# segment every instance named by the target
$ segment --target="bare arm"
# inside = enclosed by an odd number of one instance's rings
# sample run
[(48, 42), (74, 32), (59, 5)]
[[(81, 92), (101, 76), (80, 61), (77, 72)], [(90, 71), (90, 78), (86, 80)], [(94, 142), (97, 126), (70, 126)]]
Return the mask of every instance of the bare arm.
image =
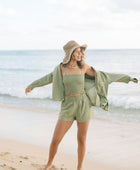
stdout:
[(27, 96), (28, 91), (29, 92), (31, 92), (31, 89), (32, 91), (35, 87), (39, 87), (52, 83), (53, 72), (52, 74), (52, 72), (34, 81), (26, 87), (25, 92)]
[(92, 77), (95, 77), (95, 72), (93, 68), (89, 65), (87, 64), (85, 64), (83, 68), (85, 73), (86, 74)]

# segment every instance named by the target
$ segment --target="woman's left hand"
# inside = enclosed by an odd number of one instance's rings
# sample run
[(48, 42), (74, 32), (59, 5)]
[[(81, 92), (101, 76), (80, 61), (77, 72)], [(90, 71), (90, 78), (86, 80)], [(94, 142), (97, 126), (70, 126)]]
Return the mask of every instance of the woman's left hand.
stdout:
[(132, 78), (132, 80), (134, 83), (138, 83), (138, 79), (134, 78)]

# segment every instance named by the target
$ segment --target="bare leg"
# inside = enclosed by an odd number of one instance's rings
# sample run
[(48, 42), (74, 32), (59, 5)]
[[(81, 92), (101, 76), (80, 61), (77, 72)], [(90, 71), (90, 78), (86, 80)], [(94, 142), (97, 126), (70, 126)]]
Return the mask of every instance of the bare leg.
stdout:
[(86, 139), (87, 133), (89, 122), (90, 121), (85, 121), (87, 122), (77, 122), (78, 130), (77, 136), (78, 144), (78, 161), (77, 170), (82, 170), (82, 166), (83, 162), (86, 149)]
[(74, 121), (64, 121), (58, 120), (56, 125), (52, 140), (50, 145), (49, 154), (49, 158), (47, 164), (45, 168), (45, 170), (49, 170), (50, 166), (51, 168), (52, 162), (53, 160), (58, 148), (58, 146), (65, 134), (71, 126), (73, 122)]

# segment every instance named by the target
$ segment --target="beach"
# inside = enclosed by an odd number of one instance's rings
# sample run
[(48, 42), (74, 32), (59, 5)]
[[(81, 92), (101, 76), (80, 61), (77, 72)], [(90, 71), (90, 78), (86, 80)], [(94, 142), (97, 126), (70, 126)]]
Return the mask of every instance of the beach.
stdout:
[[(16, 0), (12, 1), (8, 0), (0, 0), (0, 66), (0, 170), (44, 170), (48, 162), (50, 145), (60, 142), (50, 170), (77, 170), (77, 164), (79, 168), (83, 158), (83, 149), (85, 152), (82, 170), (140, 170), (140, 22), (140, 1), (114, 0), (86, 0), (78, 1), (38, 0), (34, 1), (26, 0)], [(71, 123), (58, 122), (59, 118), (66, 121), (76, 119)], [(92, 117), (89, 122), (84, 122), (89, 116)], [(84, 93), (83, 98), (78, 95)], [(55, 140), (52, 142), (55, 131)], [(74, 98), (75, 104), (70, 100)], [(85, 148), (85, 138), (86, 140), (86, 151)], [(66, 97), (71, 95), (76, 97)], [(77, 124), (77, 120), (82, 121)], [(88, 105), (92, 105), (90, 109)]]
[[(58, 113), (54, 113), (50, 111), (46, 111), (46, 112), (33, 109), (17, 107), (2, 105), (0, 105), (0, 114), (1, 118), (0, 123), (0, 170), (6, 169), (17, 170), (42, 170), (46, 163), (47, 162), (49, 145), (51, 140), (53, 130), (54, 130), (57, 119)], [(114, 120), (110, 120), (102, 118), (93, 118), (90, 123), (87, 139), (87, 146), (83, 168), (83, 170), (94, 170), (92, 169), (101, 170), (140, 170), (140, 161), (139, 163), (140, 154), (139, 150), (140, 146), (140, 136), (139, 132), (140, 128), (140, 123), (124, 122)], [(76, 122), (75, 122), (64, 137), (59, 147), (53, 163), (53, 169), (59, 169), (76, 170), (77, 160), (76, 126)], [(43, 123), (41, 124), (43, 125), (35, 129), (36, 133), (34, 133), (31, 129), (38, 125), (36, 120)], [(26, 132), (24, 135), (22, 132), (25, 127), (26, 125)], [(18, 118), (19, 113), (24, 115), (24, 119), (20, 115)], [(43, 121), (46, 116), (46, 125)], [(46, 129), (49, 132), (45, 134)], [(31, 119), (30, 115), (32, 115), (32, 119)], [(44, 133), (44, 137), (42, 134)]]
[[(46, 148), (40, 147), (33, 145), (19, 142), (11, 140), (0, 139), (0, 151), (1, 149), (0, 158), (0, 170), (43, 170), (46, 164), (48, 156), (48, 149)], [(59, 153), (58, 152), (54, 160), (51, 170), (76, 170), (76, 161), (77, 157), (69, 154)], [(113, 170), (111, 169), (117, 170), (121, 170), (121, 168), (117, 168), (114, 166), (95, 161), (90, 161), (86, 159), (85, 161), (84, 159), (84, 165), (83, 170), (90, 170), (94, 169), (103, 170)]]
[[(52, 84), (34, 88), (26, 97), (25, 93), (25, 89), (29, 84), (51, 72), (62, 61), (64, 54), (62, 50), (53, 49), (55, 50), (6, 50), (0, 51), (0, 119), (0, 170), (43, 170), (43, 168), (47, 163), (49, 148), (53, 134), (58, 118), (61, 105), (61, 101), (52, 101)], [(86, 151), (83, 166), (83, 170), (140, 170), (140, 149), (140, 96), (140, 89), (139, 82), (138, 84), (132, 82), (126, 83), (112, 82), (109, 86), (107, 98), (109, 105), (109, 110), (106, 111), (98, 107), (93, 107), (94, 117), (90, 122), (87, 135)], [(140, 50), (131, 49), (131, 50), (124, 49), (120, 50), (96, 50), (86, 50), (85, 62), (97, 70), (113, 73), (126, 74), (134, 78), (135, 76), (140, 82), (140, 74), (139, 70), (140, 66), (139, 62)], [(70, 170), (76, 170), (77, 162), (77, 124), (75, 120), (71, 127), (65, 135), (58, 148), (58, 150), (53, 163), (53, 169)]]

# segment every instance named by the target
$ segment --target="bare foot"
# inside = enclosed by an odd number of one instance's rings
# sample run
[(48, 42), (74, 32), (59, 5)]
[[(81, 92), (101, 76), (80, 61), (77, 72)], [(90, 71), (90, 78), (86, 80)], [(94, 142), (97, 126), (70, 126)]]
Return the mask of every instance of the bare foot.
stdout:
[(50, 169), (52, 165), (50, 164), (48, 164), (46, 165), (44, 170), (49, 170)]

